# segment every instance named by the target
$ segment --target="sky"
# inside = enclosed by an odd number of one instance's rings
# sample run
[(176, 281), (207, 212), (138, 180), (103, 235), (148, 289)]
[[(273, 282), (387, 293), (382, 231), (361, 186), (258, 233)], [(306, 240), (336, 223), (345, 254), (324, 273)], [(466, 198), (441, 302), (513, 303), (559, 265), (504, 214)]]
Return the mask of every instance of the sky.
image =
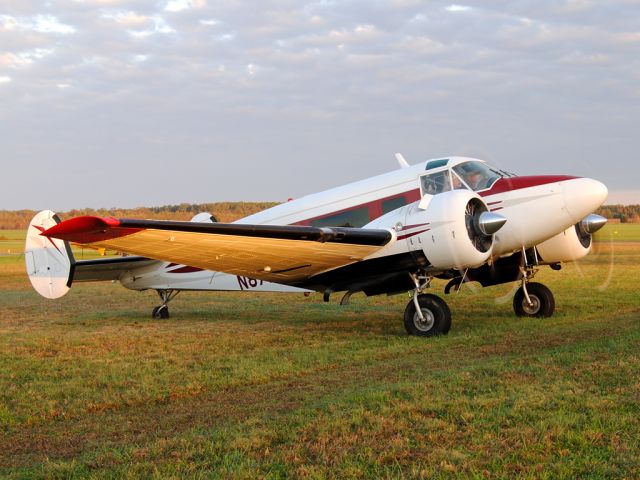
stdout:
[(393, 154), (400, 151), (410, 163), (452, 155), (471, 155), (518, 174), (570, 174), (595, 178), (606, 183), (614, 200), (640, 204), (640, 126), (640, 0), (478, 1), (468, 2), (393, 0), (325, 1), (100, 0), (2, 1), (0, 14), (0, 209), (52, 209), (129, 207), (244, 200), (283, 201), (399, 168)]

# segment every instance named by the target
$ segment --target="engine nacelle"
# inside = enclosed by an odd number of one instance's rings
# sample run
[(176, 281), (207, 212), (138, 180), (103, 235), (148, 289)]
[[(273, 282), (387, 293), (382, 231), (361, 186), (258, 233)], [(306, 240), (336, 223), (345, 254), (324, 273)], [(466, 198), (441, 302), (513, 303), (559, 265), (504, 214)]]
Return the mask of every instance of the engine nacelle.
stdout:
[(422, 249), (432, 267), (441, 270), (472, 268), (483, 264), (490, 258), (493, 245), (493, 235), (507, 220), (496, 214), (489, 213), (488, 208), (477, 194), (466, 190), (454, 190), (430, 197), (426, 197), (407, 213), (405, 225), (424, 225), (425, 230), (413, 236), (407, 235), (410, 250)]
[(589, 253), (592, 243), (592, 235), (581, 231), (579, 225), (581, 224), (576, 224), (563, 232), (536, 246), (540, 259), (540, 263), (547, 264), (552, 264), (567, 261), (574, 261), (584, 257)]
[(541, 263), (548, 264), (552, 264), (565, 261), (575, 261), (587, 255), (591, 249), (592, 243), (592, 235), (606, 224), (606, 218), (593, 214), (586, 217), (580, 222), (569, 228), (563, 232), (536, 246), (540, 257)]

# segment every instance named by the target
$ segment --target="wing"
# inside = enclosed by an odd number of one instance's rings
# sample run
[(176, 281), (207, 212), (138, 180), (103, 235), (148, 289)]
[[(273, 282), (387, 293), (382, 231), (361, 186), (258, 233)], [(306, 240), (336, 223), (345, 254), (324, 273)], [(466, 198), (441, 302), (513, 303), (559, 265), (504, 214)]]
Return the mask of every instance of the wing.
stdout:
[(183, 222), (123, 219), (92, 217), (76, 217), (58, 224), (43, 232), (44, 236), (78, 243), (206, 269), (286, 284), (298, 284), (319, 273), (360, 261), (380, 249), (392, 240), (393, 234), (388, 230), (352, 228), (257, 225)]

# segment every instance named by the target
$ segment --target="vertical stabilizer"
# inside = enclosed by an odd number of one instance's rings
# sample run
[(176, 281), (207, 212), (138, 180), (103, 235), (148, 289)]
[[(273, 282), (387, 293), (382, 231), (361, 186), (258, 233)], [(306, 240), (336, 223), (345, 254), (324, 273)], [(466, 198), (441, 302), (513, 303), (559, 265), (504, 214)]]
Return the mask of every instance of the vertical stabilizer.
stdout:
[(32, 219), (28, 229), (25, 246), (25, 259), (27, 273), (34, 289), (45, 298), (54, 299), (62, 297), (69, 291), (72, 278), (72, 272), (75, 262), (68, 242), (53, 238), (46, 237), (40, 234), (60, 222), (58, 216), (50, 210), (43, 210)]
[(397, 153), (396, 152), (395, 157), (398, 162), (401, 169), (402, 167), (402, 169), (410, 167), (410, 165), (409, 164), (401, 153)]

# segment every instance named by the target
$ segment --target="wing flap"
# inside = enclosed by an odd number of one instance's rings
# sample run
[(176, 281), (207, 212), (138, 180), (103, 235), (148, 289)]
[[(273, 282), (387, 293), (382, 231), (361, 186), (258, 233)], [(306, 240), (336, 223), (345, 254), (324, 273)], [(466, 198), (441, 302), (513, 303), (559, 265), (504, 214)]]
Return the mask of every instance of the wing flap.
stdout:
[(371, 229), (231, 224), (201, 224), (190, 222), (179, 222), (89, 217), (78, 217), (60, 223), (45, 231), (43, 235), (156, 259), (275, 282), (293, 284), (300, 282), (318, 273), (359, 261), (375, 252), (391, 241), (393, 237), (391, 231)]

